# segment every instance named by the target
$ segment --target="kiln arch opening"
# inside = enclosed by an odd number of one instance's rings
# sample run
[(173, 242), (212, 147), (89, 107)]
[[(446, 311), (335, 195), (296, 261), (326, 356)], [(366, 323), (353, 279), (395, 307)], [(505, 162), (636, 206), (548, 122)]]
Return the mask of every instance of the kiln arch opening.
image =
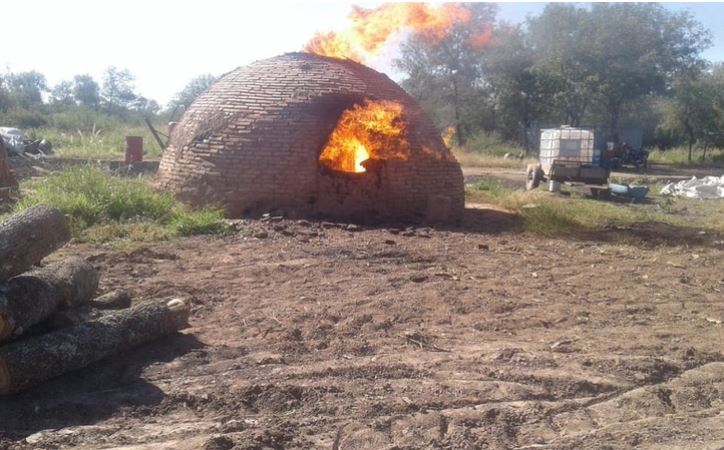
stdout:
[(319, 162), (322, 167), (338, 172), (351, 173), (365, 173), (374, 162), (392, 159), (405, 160), (409, 158), (410, 146), (407, 136), (408, 126), (404, 116), (404, 106), (396, 101), (366, 99), (343, 111), (338, 120), (319, 156)]

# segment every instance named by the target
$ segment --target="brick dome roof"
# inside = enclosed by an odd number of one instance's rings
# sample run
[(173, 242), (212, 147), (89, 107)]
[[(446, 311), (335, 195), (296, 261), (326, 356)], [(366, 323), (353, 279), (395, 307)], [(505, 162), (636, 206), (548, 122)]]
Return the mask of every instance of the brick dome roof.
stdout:
[[(356, 62), (304, 53), (291, 53), (249, 64), (226, 74), (195, 101), (173, 129), (156, 178), (157, 185), (193, 205), (216, 204), (223, 206), (231, 217), (280, 209), (301, 215), (320, 215), (362, 219), (384, 218), (451, 220), (459, 218), (464, 207), (462, 170), (442, 141), (439, 133), (417, 103), (387, 76)], [(405, 160), (380, 160), (377, 169), (362, 173), (339, 173), (320, 167), (319, 156), (340, 116), (345, 110), (366, 100), (388, 100), (402, 103), (411, 155)]]

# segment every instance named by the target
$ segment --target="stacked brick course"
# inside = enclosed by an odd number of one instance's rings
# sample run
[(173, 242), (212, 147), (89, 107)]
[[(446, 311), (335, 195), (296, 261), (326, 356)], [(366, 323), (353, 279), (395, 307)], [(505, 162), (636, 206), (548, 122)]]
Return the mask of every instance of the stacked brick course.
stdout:
[[(172, 131), (169, 146), (162, 159), (156, 181), (159, 187), (174, 193), (183, 200), (194, 205), (214, 204), (223, 206), (231, 217), (258, 214), (279, 208), (300, 215), (317, 215), (360, 219), (390, 219), (450, 221), (460, 218), (464, 205), (462, 171), (442, 141), (438, 132), (415, 101), (385, 75), (355, 62), (304, 53), (292, 53), (256, 62), (234, 70), (223, 77), (196, 100)], [(363, 99), (396, 101), (403, 104), (411, 150), (409, 160), (375, 161), (374, 167), (367, 172), (354, 174), (333, 172), (320, 166), (318, 158), (341, 113)]]

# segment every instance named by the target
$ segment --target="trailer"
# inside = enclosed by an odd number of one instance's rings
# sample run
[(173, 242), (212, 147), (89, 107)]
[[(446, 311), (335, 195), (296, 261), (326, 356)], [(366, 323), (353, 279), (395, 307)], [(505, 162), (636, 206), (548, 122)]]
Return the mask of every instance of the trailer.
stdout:
[(594, 149), (594, 132), (590, 130), (565, 126), (558, 128), (541, 130), (539, 157), (539, 163), (528, 165), (526, 169), (526, 189), (530, 190), (538, 187), (541, 181), (547, 181), (551, 192), (557, 192), (563, 183), (571, 185), (582, 185), (588, 187), (595, 196), (608, 192), (608, 180), (611, 170), (602, 162), (600, 150)]

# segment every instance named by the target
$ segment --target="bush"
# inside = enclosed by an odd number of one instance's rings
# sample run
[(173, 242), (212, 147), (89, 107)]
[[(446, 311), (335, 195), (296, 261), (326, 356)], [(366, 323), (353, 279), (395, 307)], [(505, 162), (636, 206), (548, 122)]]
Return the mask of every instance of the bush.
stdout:
[(48, 123), (46, 116), (37, 112), (26, 110), (13, 110), (8, 112), (0, 114), (0, 126), (18, 128), (22, 129), (42, 127), (47, 125)]
[(649, 157), (649, 162), (689, 166), (716, 167), (724, 167), (724, 150), (715, 148), (707, 150), (706, 159), (702, 158), (703, 152), (703, 148), (695, 147), (693, 150), (691, 163), (688, 160), (688, 147), (677, 147), (664, 150), (655, 150), (650, 152)]
[(66, 170), (50, 176), (46, 180), (26, 182), (21, 188), (25, 195), (16, 206), (16, 210), (21, 210), (36, 204), (46, 204), (60, 209), (68, 218), (74, 236), (103, 241), (113, 238), (127, 238), (137, 241), (144, 230), (155, 236), (164, 236), (157, 228), (164, 227), (170, 235), (181, 235), (219, 233), (224, 230), (223, 213), (215, 208), (198, 211), (188, 211), (171, 196), (154, 191), (142, 180), (131, 180), (114, 177), (99, 169), (86, 166)]
[(515, 144), (505, 141), (497, 132), (491, 132), (479, 131), (470, 137), (464, 147), (464, 150), (468, 152), (482, 154), (498, 156), (503, 157), (507, 152), (517, 156), (520, 153), (526, 153), (523, 148)]
[(220, 210), (212, 209), (204, 209), (204, 210), (188, 212), (176, 216), (170, 223), (170, 228), (175, 231), (178, 235), (185, 236), (203, 234), (218, 234), (224, 232), (226, 227), (223, 221), (223, 215)]
[(49, 116), (49, 125), (54, 128), (60, 131), (71, 132), (75, 132), (78, 130), (88, 130), (93, 129), (109, 130), (123, 128), (125, 124), (118, 117), (113, 117), (85, 107), (74, 108), (54, 113)]

